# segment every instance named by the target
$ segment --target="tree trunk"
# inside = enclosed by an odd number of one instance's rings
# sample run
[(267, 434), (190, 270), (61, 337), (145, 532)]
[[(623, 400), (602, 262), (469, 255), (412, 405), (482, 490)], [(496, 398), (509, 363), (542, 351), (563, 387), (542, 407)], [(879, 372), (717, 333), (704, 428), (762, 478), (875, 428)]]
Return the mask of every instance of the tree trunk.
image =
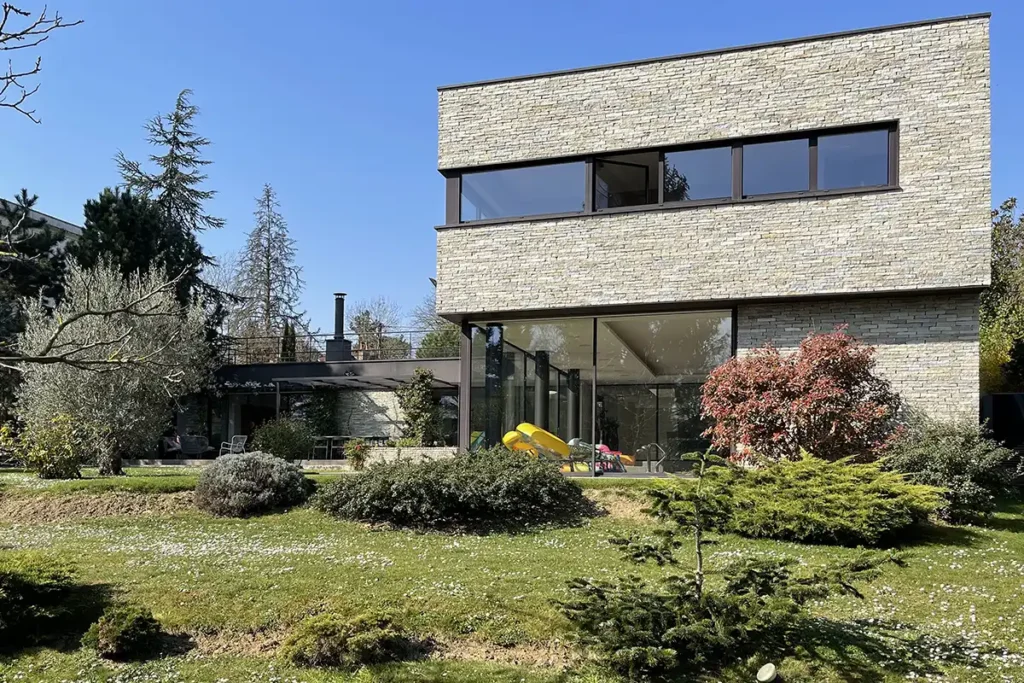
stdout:
[(98, 458), (99, 476), (120, 476), (125, 474), (122, 465), (122, 459), (119, 451), (112, 448), (107, 448), (102, 451)]

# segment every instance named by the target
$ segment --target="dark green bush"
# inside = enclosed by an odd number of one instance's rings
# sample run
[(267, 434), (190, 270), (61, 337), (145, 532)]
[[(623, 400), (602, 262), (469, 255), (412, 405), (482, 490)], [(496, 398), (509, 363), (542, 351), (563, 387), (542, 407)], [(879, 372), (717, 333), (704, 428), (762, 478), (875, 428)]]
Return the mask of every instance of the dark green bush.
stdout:
[(963, 522), (989, 515), (995, 510), (997, 498), (1011, 494), (1016, 480), (1024, 473), (1021, 455), (991, 439), (983, 427), (972, 421), (954, 422), (925, 421), (910, 428), (905, 436), (896, 443), (883, 461), (887, 468), (904, 473), (914, 482), (945, 488), (943, 502), (938, 511), (939, 516), (950, 522)]
[(286, 661), (300, 666), (317, 667), (333, 667), (353, 669), (363, 665), (387, 662), (403, 659), (411, 649), (410, 642), (402, 628), (395, 624), (387, 615), (373, 614), (361, 615), (351, 620), (333, 614), (321, 614), (304, 619), (282, 644), (281, 655)]
[(843, 461), (829, 462), (814, 457), (806, 457), (797, 461), (784, 461), (759, 469), (713, 468), (707, 477), (727, 484), (732, 498), (732, 511), (722, 530), (754, 538), (765, 538), (810, 543), (876, 546), (904, 537), (908, 530), (925, 520), (939, 506), (940, 490), (909, 482), (899, 473), (885, 471), (877, 464), (851, 464)]
[(569, 599), (557, 605), (579, 630), (584, 643), (594, 647), (604, 664), (630, 681), (702, 679), (739, 659), (756, 656), (760, 661), (802, 645), (800, 629), (814, 628), (805, 604), (837, 594), (860, 595), (852, 584), (877, 578), (881, 566), (889, 562), (901, 563), (900, 558), (876, 552), (865, 552), (851, 560), (816, 568), (802, 567), (794, 559), (747, 559), (723, 567), (724, 586), (700, 587), (694, 574), (669, 575), (653, 582), (632, 575), (612, 582), (578, 578), (569, 582)]
[(274, 456), (259, 452), (220, 456), (200, 473), (195, 492), (195, 503), (200, 509), (216, 515), (239, 517), (251, 515), (274, 509), (300, 504), (305, 501), (312, 489), (311, 483), (305, 477), (300, 467)]
[(445, 527), (513, 526), (546, 522), (578, 516), (587, 510), (587, 502), (579, 484), (560, 475), (557, 464), (531, 459), (527, 456), (499, 447), (491, 450), (460, 454), (452, 458), (417, 463), (401, 462), (373, 465), (360, 474), (344, 478), (323, 487), (314, 500), (319, 509), (342, 518), (412, 527), (434, 528)]
[(314, 436), (308, 424), (305, 420), (284, 417), (269, 421), (258, 427), (253, 436), (253, 448), (289, 461), (302, 460), (311, 457), (314, 443)]
[(51, 635), (51, 631), (68, 618), (71, 606), (69, 598), (75, 585), (73, 573), (67, 565), (37, 554), (3, 553), (0, 557), (0, 645), (19, 645), (35, 643)]
[(159, 653), (162, 635), (160, 626), (149, 609), (133, 605), (116, 605), (107, 609), (97, 622), (93, 624), (83, 637), (82, 642), (83, 646), (96, 650), (99, 655), (105, 658), (116, 660), (143, 659), (151, 657)]

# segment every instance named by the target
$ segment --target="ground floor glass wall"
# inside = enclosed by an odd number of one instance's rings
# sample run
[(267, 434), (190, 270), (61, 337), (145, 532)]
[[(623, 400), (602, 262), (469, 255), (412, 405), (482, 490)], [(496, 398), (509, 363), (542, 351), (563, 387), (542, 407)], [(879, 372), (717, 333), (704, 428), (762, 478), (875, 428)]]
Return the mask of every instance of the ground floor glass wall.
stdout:
[(732, 311), (703, 311), (646, 315), (525, 321), (473, 322), (472, 331), (470, 431), (472, 447), (500, 444), (502, 435), (524, 421), (537, 424), (567, 441), (579, 437), (583, 442), (600, 444), (637, 460), (670, 458), (705, 447), (699, 413), (699, 388), (709, 372), (732, 354)]

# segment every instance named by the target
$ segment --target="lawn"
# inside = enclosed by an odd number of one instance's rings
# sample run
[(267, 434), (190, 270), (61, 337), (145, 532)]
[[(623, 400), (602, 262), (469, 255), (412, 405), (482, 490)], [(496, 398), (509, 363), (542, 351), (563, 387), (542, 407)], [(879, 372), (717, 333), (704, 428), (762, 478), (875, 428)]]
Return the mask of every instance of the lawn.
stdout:
[[(521, 534), (449, 535), (370, 529), (303, 509), (246, 520), (216, 519), (189, 509), (184, 499), (155, 513), (126, 516), (70, 516), (41, 524), (0, 518), (0, 546), (6, 552), (43, 552), (74, 562), (82, 579), (148, 605), (170, 631), (187, 636), (189, 651), (146, 664), (110, 665), (81, 650), (24, 652), (0, 663), (0, 681), (456, 681), (604, 681), (571, 643), (572, 631), (551, 602), (563, 595), (566, 580), (574, 576), (611, 577), (630, 570), (652, 576), (663, 570), (625, 566), (607, 542), (608, 536), (655, 528), (638, 510), (636, 481), (619, 488), (607, 480), (591, 493), (612, 511), (578, 528), (547, 528)], [(865, 599), (841, 598), (814, 607), (820, 618), (800, 659), (781, 663), (787, 681), (899, 681), (929, 675), (955, 681), (1024, 681), (1024, 506), (1007, 505), (986, 527), (939, 527), (907, 549), (908, 568), (888, 568), (881, 579), (863, 588)], [(274, 646), (302, 616), (326, 610), (352, 615), (370, 608), (389, 609), (413, 632), (434, 642), (434, 652), (427, 660), (379, 668), (352, 675), (287, 667), (273, 657)], [(128, 477), (46, 485), (18, 472), (0, 472), (1, 496), (21, 504), (57, 504), (66, 499), (123, 495), (187, 496), (197, 474), (168, 469), (130, 472)], [(818, 564), (855, 550), (720, 537), (710, 553), (710, 568), (744, 555), (783, 555)], [(724, 680), (752, 681), (739, 665)]]

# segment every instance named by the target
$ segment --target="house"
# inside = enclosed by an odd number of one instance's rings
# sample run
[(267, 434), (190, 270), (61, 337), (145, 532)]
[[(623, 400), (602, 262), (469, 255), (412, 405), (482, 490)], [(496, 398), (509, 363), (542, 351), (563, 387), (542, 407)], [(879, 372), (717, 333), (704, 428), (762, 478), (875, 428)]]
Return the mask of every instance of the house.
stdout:
[(788, 351), (810, 332), (847, 324), (851, 333), (877, 348), (878, 367), (912, 409), (941, 418), (978, 413), (979, 292), (990, 282), (990, 69), (987, 13), (622, 63), (439, 87), (438, 166), (446, 181), (445, 223), (437, 227), (437, 312), (462, 327), (459, 373), (459, 445), (494, 444), (520, 421), (532, 421), (566, 439), (577, 437), (628, 453), (673, 454), (701, 444), (698, 393), (702, 381), (716, 364), (769, 343)]
[[(335, 414), (334, 426), (320, 437), (342, 437), (332, 441), (336, 446), (346, 439), (356, 437), (381, 442), (400, 438), (404, 420), (394, 389), (412, 378), (417, 367), (433, 372), (433, 389), (441, 408), (442, 429), (454, 443), (458, 373), (458, 347), (420, 349), (425, 331), (377, 330), (362, 335), (346, 330), (345, 293), (335, 293), (334, 333), (323, 335), (301, 335), (289, 344), (283, 336), (232, 339), (225, 351), (228, 362), (216, 372), (223, 393), (217, 397), (199, 396), (177, 413), (176, 428), (180, 434), (192, 433), (206, 436), (212, 443), (240, 434), (251, 436), (259, 425), (283, 413), (304, 414), (315, 394), (324, 390), (333, 395), (330, 404)], [(329, 455), (321, 450), (319, 456)]]

